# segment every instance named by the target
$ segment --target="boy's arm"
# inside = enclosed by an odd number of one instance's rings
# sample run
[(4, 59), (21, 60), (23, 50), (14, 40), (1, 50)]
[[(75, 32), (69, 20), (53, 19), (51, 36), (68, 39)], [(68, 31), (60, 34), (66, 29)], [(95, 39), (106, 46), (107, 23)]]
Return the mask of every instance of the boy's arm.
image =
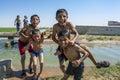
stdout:
[(30, 39), (28, 44), (24, 47), (27, 51), (31, 45), (33, 48), (32, 44), (32, 40)]
[(22, 29), (19, 33), (19, 35), (25, 37), (25, 38), (29, 38), (30, 37), (24, 34), (24, 32), (29, 28), (25, 27), (23, 28)]
[(73, 66), (78, 67), (82, 61), (83, 62), (89, 55), (90, 54), (79, 46), (75, 44), (74, 46), (76, 46), (76, 49), (78, 52), (83, 54), (84, 55), (77, 60), (73, 61), (72, 62)]
[(46, 32), (42, 32), (41, 35), (41, 41), (43, 44), (44, 39), (47, 39), (45, 38)]
[(81, 62), (83, 62), (89, 55), (89, 53), (82, 48), (80, 46), (76, 45), (78, 48), (78, 52), (83, 54), (83, 56), (78, 60)]
[(72, 32), (74, 35), (75, 36), (71, 39), (74, 44), (75, 41), (78, 37), (78, 32), (77, 31), (71, 22), (68, 22)]
[(15, 18), (14, 25), (15, 27), (16, 24), (16, 20)]
[(57, 35), (56, 31), (55, 26), (53, 26), (52, 35), (52, 39), (55, 43), (59, 44), (58, 39), (56, 37), (56, 33)]

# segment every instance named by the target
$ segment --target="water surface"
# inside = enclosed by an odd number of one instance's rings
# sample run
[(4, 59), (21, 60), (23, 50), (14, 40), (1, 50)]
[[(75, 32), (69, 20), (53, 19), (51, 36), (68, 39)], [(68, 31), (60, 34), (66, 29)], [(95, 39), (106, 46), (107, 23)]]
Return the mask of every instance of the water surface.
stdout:
[[(110, 61), (111, 65), (115, 65), (118, 62), (120, 62), (120, 54), (119, 49), (120, 51), (120, 45), (108, 45), (110, 44), (104, 45), (97, 45), (95, 44), (91, 46), (88, 46), (93, 54), (95, 58), (97, 61), (101, 61), (105, 60)], [(20, 54), (18, 49), (18, 45), (17, 44), (10, 48), (6, 48), (4, 47), (5, 45), (4, 43), (8, 41), (11, 41), (4, 38), (1, 38), (0, 41), (0, 60), (5, 59), (12, 59), (12, 64), (15, 66), (21, 66), (20, 63)], [(44, 62), (45, 66), (59, 66), (59, 65), (58, 61), (59, 63), (57, 56), (54, 55), (55, 50), (56, 52), (57, 45), (55, 44), (45, 44), (43, 50), (44, 48), (44, 60), (45, 58)], [(89, 58), (88, 57), (85, 61), (85, 65), (88, 66), (93, 66), (93, 64)], [(26, 66), (28, 66), (29, 60), (29, 54), (26, 50)]]

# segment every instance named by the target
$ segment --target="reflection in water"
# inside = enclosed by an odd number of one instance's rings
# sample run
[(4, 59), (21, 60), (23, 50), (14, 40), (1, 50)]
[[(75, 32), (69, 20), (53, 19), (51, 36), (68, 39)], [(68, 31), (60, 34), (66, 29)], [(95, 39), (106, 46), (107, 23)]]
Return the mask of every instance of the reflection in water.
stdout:
[[(89, 47), (91, 51), (92, 51), (94, 56), (97, 61), (101, 61), (105, 60), (110, 61), (111, 64), (113, 65), (117, 63), (119, 61), (120, 63), (120, 57), (119, 59), (120, 53), (119, 54), (120, 46), (120, 45), (103, 45), (105, 46), (101, 45), (97, 45), (95, 44), (90, 46), (89, 44)], [(18, 48), (18, 45), (17, 44), (13, 45), (15, 46), (10, 48), (6, 48), (5, 49), (4, 44), (7, 40), (0, 40), (0, 60), (3, 59), (12, 59), (13, 63), (13, 65), (21, 66), (20, 65), (20, 56)], [(57, 45), (53, 44), (50, 44), (46, 45), (45, 43), (44, 48), (44, 55), (45, 61), (44, 59), (45, 63), (45, 66), (59, 66), (58, 62), (59, 63), (57, 56), (54, 55), (55, 50), (56, 52)], [(86, 61), (85, 59), (85, 64), (86, 66), (90, 66), (94, 64), (90, 61), (89, 57)], [(26, 66), (28, 65), (29, 59), (29, 54), (26, 50), (26, 60), (27, 58), (26, 62), (27, 64)]]

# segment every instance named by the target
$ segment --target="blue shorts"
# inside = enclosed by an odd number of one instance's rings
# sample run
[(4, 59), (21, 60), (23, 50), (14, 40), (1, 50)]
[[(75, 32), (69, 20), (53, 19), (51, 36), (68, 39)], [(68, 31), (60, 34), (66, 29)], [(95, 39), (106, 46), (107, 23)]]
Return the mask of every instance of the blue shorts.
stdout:
[(16, 25), (17, 31), (21, 30), (20, 29), (20, 24), (18, 22)]
[(38, 51), (40, 52), (36, 52), (33, 50), (30, 52), (37, 57), (41, 54), (45, 53), (44, 52), (43, 50)]

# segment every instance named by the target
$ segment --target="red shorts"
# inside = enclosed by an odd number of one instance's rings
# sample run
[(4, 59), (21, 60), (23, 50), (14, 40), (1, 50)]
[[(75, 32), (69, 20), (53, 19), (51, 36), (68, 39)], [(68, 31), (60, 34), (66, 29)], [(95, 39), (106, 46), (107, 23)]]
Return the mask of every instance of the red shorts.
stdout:
[[(18, 44), (19, 50), (21, 55), (25, 54), (25, 50), (26, 51), (24, 48), (28, 43), (23, 42), (19, 40), (18, 39)], [(30, 46), (28, 50), (30, 53), (32, 51), (32, 47)]]

